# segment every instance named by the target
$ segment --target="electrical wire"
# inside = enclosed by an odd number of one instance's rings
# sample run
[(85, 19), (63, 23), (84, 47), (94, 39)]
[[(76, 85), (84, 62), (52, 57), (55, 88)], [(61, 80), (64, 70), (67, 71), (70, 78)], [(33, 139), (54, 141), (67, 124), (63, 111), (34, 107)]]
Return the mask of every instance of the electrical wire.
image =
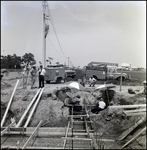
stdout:
[(53, 21), (50, 10), (49, 9), (49, 4), (47, 8), (48, 8), (48, 11), (50, 15), (50, 21), (51, 23), (55, 34), (59, 45), (63, 55), (64, 55), (64, 57), (68, 58), (66, 57), (68, 56), (65, 56), (64, 52), (63, 51), (60, 43), (55, 29)]
[(58, 51), (51, 41), (48, 36), (47, 37), (51, 43), (52, 45), (60, 56), (63, 58), (63, 57)]

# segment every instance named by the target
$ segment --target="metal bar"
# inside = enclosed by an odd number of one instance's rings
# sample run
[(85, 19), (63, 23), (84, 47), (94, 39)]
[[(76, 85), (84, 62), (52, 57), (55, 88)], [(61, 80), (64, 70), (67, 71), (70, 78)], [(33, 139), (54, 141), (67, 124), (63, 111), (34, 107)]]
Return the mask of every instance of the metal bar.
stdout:
[(22, 122), (24, 119), (29, 110), (36, 99), (36, 98), (41, 90), (41, 87), (37, 92), (36, 94), (29, 105), (20, 119), (16, 126), (16, 127), (20, 127), (22, 123)]
[(24, 126), (25, 127), (27, 127), (32, 116), (36, 108), (41, 96), (44, 89), (45, 88), (42, 88), (40, 93), (39, 94), (39, 95), (31, 111), (31, 113), (30, 113), (28, 118)]
[[(68, 130), (70, 125), (70, 121), (69, 120), (68, 124), (65, 136), (67, 139), (68, 134)], [(64, 139), (63, 149), (65, 149), (66, 141), (66, 139)]]
[(2, 127), (4, 123), (9, 109), (12, 101), (13, 99), (14, 94), (16, 90), (17, 86), (19, 82), (19, 80), (17, 80), (16, 84), (10, 99), (6, 110), (2, 120), (1, 123), (1, 127)]
[(41, 124), (42, 122), (42, 120), (41, 120), (31, 135), (27, 141), (22, 148), (22, 149), (26, 149), (25, 148), (35, 133)]

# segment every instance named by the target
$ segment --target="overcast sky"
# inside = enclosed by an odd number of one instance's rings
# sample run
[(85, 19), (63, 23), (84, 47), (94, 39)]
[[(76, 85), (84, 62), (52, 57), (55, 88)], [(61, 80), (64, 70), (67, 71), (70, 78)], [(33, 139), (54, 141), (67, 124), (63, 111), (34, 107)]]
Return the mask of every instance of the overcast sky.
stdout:
[[(68, 64), (68, 56), (70, 62), (75, 66), (86, 66), (90, 61), (120, 63), (131, 63), (132, 67), (146, 67), (146, 1), (48, 1), (49, 9), (51, 14), (50, 15), (49, 27), (49, 32), (46, 41), (46, 58), (51, 57), (53, 58), (52, 64), (57, 62)], [(43, 51), (43, 12), (42, 1), (1, 1), (1, 55), (15, 54), (18, 56), (22, 56), (26, 53), (33, 53), (37, 62), (42, 61)], [(51, 23), (52, 19), (58, 39), (56, 37)], [(60, 49), (59, 42), (62, 47)]]

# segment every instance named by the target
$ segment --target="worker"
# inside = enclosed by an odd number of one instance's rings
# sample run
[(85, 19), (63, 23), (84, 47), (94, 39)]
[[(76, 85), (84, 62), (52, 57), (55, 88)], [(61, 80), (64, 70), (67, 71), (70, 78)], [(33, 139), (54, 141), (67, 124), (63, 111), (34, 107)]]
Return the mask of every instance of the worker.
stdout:
[(96, 105), (92, 108), (91, 112), (95, 113), (99, 113), (98, 112), (103, 110), (108, 107), (105, 105), (107, 104), (103, 101), (102, 97), (100, 100), (96, 102)]
[(40, 65), (39, 74), (39, 88), (45, 87), (44, 86), (44, 77), (46, 72), (42, 65)]
[(89, 83), (90, 88), (93, 84), (93, 88), (95, 86), (96, 80), (92, 75), (89, 79), (90, 82)]
[(37, 70), (36, 71), (36, 67), (37, 66), (33, 65), (31, 71), (30, 70), (31, 78), (31, 89), (36, 88), (34, 86), (36, 78)]
[(85, 73), (82, 79), (81, 83), (85, 88), (86, 77)]

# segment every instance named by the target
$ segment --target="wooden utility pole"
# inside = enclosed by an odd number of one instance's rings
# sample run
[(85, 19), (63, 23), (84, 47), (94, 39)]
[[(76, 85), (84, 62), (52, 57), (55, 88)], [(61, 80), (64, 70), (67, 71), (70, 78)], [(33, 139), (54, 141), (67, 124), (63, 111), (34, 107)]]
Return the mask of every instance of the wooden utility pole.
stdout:
[(48, 23), (47, 25), (47, 20), (50, 20), (48, 19), (49, 15), (48, 16), (47, 11), (48, 5), (46, 1), (43, 1), (43, 64), (45, 68), (46, 66), (46, 38), (48, 33), (49, 27)]
[(68, 69), (69, 67), (69, 58), (71, 57), (68, 57)]
[(120, 90), (121, 92), (122, 82), (122, 67), (121, 69), (121, 73), (120, 86)]

